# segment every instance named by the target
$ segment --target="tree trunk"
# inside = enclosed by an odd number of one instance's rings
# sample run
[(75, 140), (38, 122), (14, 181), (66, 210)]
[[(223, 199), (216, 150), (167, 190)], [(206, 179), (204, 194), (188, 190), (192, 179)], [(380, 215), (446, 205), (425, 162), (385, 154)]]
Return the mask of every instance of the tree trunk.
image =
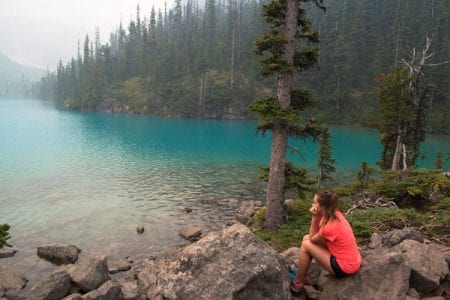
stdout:
[[(274, 125), (272, 140), (271, 156), (267, 192), (265, 219), (265, 227), (268, 229), (275, 229), (284, 223), (284, 204), (285, 164), (288, 135), (288, 128), (283, 122), (277, 121)], [(298, 1), (294, 0), (287, 0), (287, 7), (285, 23), (284, 37), (286, 41), (283, 48), (283, 57), (289, 64), (293, 64), (295, 45), (295, 36), (297, 32), (298, 5)], [(286, 108), (290, 106), (290, 97), (293, 75), (289, 72), (279, 74), (278, 81), (277, 99), (279, 107)]]
[(403, 161), (403, 171), (407, 171), (408, 170), (407, 161), (407, 155), (406, 148), (405, 144), (402, 144)]
[(402, 152), (402, 144), (403, 146), (402, 139), (402, 131), (399, 127), (398, 129), (398, 133), (397, 137), (396, 146), (392, 162), (391, 170), (394, 171), (398, 171), (399, 169), (400, 160)]
[(232, 43), (231, 60), (231, 88), (233, 88), (234, 84), (234, 73), (235, 53), (235, 30), (233, 27), (232, 34)]

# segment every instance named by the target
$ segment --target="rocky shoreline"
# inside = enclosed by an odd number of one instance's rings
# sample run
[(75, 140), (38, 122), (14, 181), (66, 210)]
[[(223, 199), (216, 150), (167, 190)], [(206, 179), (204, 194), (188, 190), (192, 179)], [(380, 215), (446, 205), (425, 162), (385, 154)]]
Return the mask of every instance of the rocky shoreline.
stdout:
[[(41, 246), (36, 250), (39, 257), (59, 266), (56, 270), (32, 286), (28, 286), (25, 276), (14, 270), (0, 267), (0, 299), (275, 299), (426, 299), (431, 300), (446, 299), (450, 298), (450, 248), (429, 241), (420, 232), (410, 228), (396, 230), (380, 235), (374, 233), (369, 244), (361, 249), (364, 259), (363, 265), (359, 272), (353, 276), (338, 280), (313, 263), (308, 275), (311, 283), (305, 287), (305, 294), (293, 295), (289, 289), (288, 266), (295, 261), (299, 248), (291, 248), (282, 253), (278, 253), (254, 235), (246, 226), (262, 203), (257, 201), (242, 202), (235, 219), (219, 230), (201, 237), (201, 229), (181, 230), (179, 234), (194, 242), (187, 246), (169, 251), (161, 256), (142, 259), (124, 258), (120, 261), (109, 264), (106, 256), (85, 257), (77, 259), (81, 250), (73, 245), (50, 244)], [(0, 257), (7, 257), (15, 254), (13, 249), (2, 249)]]

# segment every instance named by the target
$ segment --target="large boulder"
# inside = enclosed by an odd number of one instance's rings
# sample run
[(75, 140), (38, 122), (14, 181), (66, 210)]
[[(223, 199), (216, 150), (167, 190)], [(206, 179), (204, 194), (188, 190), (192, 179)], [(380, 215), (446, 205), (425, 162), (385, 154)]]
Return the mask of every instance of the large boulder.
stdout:
[(70, 277), (68, 273), (64, 270), (57, 270), (39, 282), (29, 290), (26, 294), (26, 299), (45, 300), (56, 300), (61, 299), (68, 295), (70, 291), (71, 287)]
[(107, 260), (107, 256), (97, 256), (83, 261), (78, 264), (74, 265), (68, 265), (67, 270), (73, 282), (84, 292), (88, 292), (98, 288), (107, 281), (111, 279), (108, 272)]
[(409, 280), (411, 271), (408, 260), (406, 256), (398, 253), (386, 253), (381, 255), (375, 255), (367, 256), (364, 260), (361, 269), (354, 275), (341, 279), (337, 279), (333, 276), (330, 277), (324, 286), (320, 299), (334, 300), (381, 299), (405, 299), (409, 288)]
[(212, 232), (199, 241), (184, 248), (172, 257), (167, 259), (158, 274), (157, 290), (164, 299), (286, 299), (290, 299), (288, 272), (287, 267), (281, 255), (251, 233), (248, 228), (240, 224), (236, 224), (219, 232)]
[(74, 245), (68, 244), (48, 244), (37, 247), (37, 255), (41, 258), (50, 262), (57, 265), (66, 264), (71, 264), (75, 263), (78, 259), (78, 254), (82, 251)]
[(405, 240), (393, 248), (394, 251), (397, 251), (407, 256), (411, 264), (411, 272), (410, 285), (415, 288), (418, 292), (426, 293), (431, 291), (438, 287), (441, 281), (446, 277), (449, 272), (449, 267), (445, 258), (441, 253), (428, 245), (412, 240)]
[(6, 268), (0, 268), (0, 292), (10, 290), (18, 290), (23, 289), (26, 285), (28, 281), (23, 274), (20, 273), (16, 271)]

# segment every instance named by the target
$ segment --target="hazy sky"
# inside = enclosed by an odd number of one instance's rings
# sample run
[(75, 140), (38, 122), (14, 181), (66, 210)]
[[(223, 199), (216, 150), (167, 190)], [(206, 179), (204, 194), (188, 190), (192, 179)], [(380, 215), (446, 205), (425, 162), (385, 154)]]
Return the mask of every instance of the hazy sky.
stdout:
[[(18, 62), (30, 65), (53, 69), (60, 58), (65, 61), (76, 54), (78, 38), (82, 42), (86, 33), (93, 37), (95, 27), (99, 27), (102, 40), (107, 41), (109, 34), (122, 19), (124, 23), (128, 23), (131, 16), (135, 17), (136, 8), (139, 3), (142, 18), (149, 16), (152, 6), (156, 9), (164, 7), (165, 0), (0, 0), (0, 51)], [(167, 0), (168, 7), (172, 7), (172, 0)]]

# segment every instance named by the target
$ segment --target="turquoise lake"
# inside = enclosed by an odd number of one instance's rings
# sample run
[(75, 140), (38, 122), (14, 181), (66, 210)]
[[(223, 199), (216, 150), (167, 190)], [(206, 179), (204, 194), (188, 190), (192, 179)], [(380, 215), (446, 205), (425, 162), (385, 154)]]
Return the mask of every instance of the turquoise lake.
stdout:
[[(178, 235), (178, 229), (192, 225), (201, 225), (205, 232), (220, 228), (224, 222), (232, 217), (235, 209), (228, 205), (229, 199), (247, 200), (252, 199), (264, 200), (264, 184), (257, 179), (258, 167), (268, 165), (270, 146), (270, 135), (265, 138), (255, 135), (256, 122), (178, 119), (157, 117), (74, 112), (56, 109), (51, 104), (35, 100), (0, 97), (0, 223), (11, 224), (11, 242), (20, 251), (14, 258), (2, 260), (2, 264), (13, 264), (21, 270), (31, 273), (52, 267), (35, 256), (37, 246), (45, 243), (62, 242), (72, 243), (83, 249), (82, 255), (105, 254), (114, 259), (128, 255), (139, 256), (158, 255), (170, 247), (186, 243)], [(332, 127), (332, 142), (334, 146), (334, 156), (338, 161), (336, 178), (340, 180), (352, 178), (363, 160), (374, 166), (380, 155), (381, 148), (377, 130), (362, 128)], [(431, 168), (436, 152), (450, 153), (450, 136), (428, 136), (422, 150), (428, 158), (419, 161), (419, 165)], [(293, 157), (297, 163), (314, 171), (316, 146), (310, 144), (296, 143), (304, 157)], [(145, 227), (144, 235), (137, 235), (136, 228), (139, 224)], [(194, 209), (189, 215), (182, 211), (185, 206)], [(450, 161), (445, 167), (450, 169)]]

